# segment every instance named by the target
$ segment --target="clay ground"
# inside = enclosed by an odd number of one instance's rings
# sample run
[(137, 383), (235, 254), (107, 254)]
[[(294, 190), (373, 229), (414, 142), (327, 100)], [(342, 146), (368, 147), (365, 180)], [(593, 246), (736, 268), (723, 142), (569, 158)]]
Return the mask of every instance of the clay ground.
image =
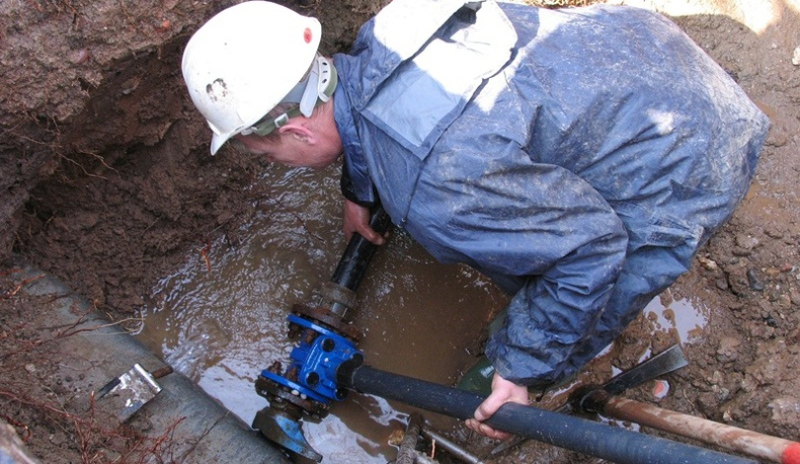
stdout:
[[(156, 280), (174, 270), (188, 252), (200, 252), (212, 238), (222, 236), (235, 248), (259, 194), (257, 181), (263, 168), (259, 161), (231, 150), (212, 158), (207, 155), (207, 130), (187, 100), (179, 73), (180, 52), (188, 37), (206, 18), (234, 2), (71, 0), (22, 0), (0, 4), (0, 262), (0, 417), (11, 424), (33, 453), (47, 462), (101, 462), (121, 457), (130, 440), (87, 434), (86, 424), (62, 409), (71, 380), (49, 376), (59, 358), (36, 342), (54, 335), (31, 323), (37, 316), (38, 302), (22, 297), (12, 271), (21, 259), (64, 280), (114, 320), (129, 319), (146, 300)], [(700, 253), (692, 269), (664, 296), (665, 300), (687, 298), (701, 302), (707, 324), (697, 338), (684, 346), (691, 365), (670, 377), (672, 390), (659, 406), (794, 440), (800, 439), (800, 312), (800, 231), (797, 186), (800, 159), (800, 4), (797, 0), (632, 0), (627, 2), (666, 12), (738, 82), (773, 121), (751, 193), (729, 222)], [(322, 20), (326, 35), (322, 48), (325, 53), (345, 51), (360, 24), (381, 7), (382, 0), (313, 1), (299, 0), (290, 5)], [(675, 341), (668, 335), (649, 338), (651, 320), (642, 317), (620, 339), (610, 357), (618, 367), (629, 367), (650, 344), (655, 352)], [(584, 458), (528, 442), (496, 462), (576, 462)], [(474, 440), (467, 445), (478, 452), (494, 444)], [(645, 387), (629, 395), (653, 402)], [(118, 449), (119, 454), (97, 452), (104, 449)]]

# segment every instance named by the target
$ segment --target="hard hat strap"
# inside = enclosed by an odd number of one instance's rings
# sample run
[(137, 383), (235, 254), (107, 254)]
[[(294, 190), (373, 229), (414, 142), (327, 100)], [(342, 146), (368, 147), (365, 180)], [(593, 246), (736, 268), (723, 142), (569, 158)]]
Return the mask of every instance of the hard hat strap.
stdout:
[(256, 134), (261, 136), (265, 136), (286, 124), (290, 118), (301, 116), (310, 117), (315, 106), (328, 101), (335, 91), (338, 80), (336, 69), (330, 61), (324, 57), (317, 55), (305, 79), (298, 83), (280, 103), (298, 103), (298, 106), (294, 106), (285, 112), (273, 118), (268, 115), (249, 128), (242, 131), (242, 135)]
[(298, 83), (287, 96), (282, 99), (281, 103), (298, 103), (302, 114), (307, 117), (310, 117), (314, 107), (321, 101), (326, 103), (335, 89), (337, 77), (335, 69), (328, 59), (318, 54), (317, 55), (305, 78)]

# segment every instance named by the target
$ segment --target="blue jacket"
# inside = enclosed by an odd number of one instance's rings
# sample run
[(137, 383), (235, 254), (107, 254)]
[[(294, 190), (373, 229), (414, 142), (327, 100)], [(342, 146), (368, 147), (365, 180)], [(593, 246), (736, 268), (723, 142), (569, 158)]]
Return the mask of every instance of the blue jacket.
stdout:
[(686, 271), (699, 247), (729, 217), (748, 189), (769, 122), (731, 78), (675, 25), (657, 13), (629, 7), (607, 6), (553, 10), (514, 4), (483, 3), (477, 13), (458, 1), (396, 0), (361, 28), (351, 54), (333, 56), (341, 81), (334, 97), (335, 120), (343, 140), (345, 161), (344, 194), (363, 205), (379, 201), (397, 226), (404, 228), (439, 261), (467, 263), (488, 275), (513, 295), (503, 328), (491, 336), (485, 352), (503, 378), (527, 385), (548, 384), (575, 373), (617, 336), (648, 302)]

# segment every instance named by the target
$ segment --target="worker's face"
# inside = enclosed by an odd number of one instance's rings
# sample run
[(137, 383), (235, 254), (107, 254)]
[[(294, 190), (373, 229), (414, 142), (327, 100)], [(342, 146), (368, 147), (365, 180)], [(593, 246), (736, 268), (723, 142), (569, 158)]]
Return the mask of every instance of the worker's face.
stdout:
[(263, 137), (256, 135), (237, 135), (236, 139), (252, 154), (262, 156), (268, 161), (294, 167), (307, 167), (315, 169), (321, 169), (333, 163), (341, 152), (341, 147), (333, 143), (326, 143), (322, 141), (315, 143), (308, 143), (308, 140), (290, 133), (282, 134), (278, 137)]

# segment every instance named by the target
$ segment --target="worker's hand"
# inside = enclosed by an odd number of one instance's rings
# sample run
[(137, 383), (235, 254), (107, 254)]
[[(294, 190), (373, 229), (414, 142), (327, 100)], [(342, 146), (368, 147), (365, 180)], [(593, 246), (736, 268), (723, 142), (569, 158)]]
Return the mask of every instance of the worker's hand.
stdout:
[(529, 397), (527, 387), (518, 385), (503, 378), (495, 371), (492, 382), (492, 392), (476, 410), (474, 414), (474, 419), (470, 419), (466, 420), (465, 425), (476, 432), (492, 439), (505, 440), (511, 437), (510, 433), (494, 429), (482, 422), (489, 418), (504, 404), (508, 402), (513, 402), (525, 405), (529, 405)]
[(343, 211), (343, 226), (345, 237), (349, 241), (355, 231), (368, 241), (376, 245), (383, 245), (386, 239), (373, 230), (369, 225), (370, 215), (369, 209), (349, 200), (345, 199)]

